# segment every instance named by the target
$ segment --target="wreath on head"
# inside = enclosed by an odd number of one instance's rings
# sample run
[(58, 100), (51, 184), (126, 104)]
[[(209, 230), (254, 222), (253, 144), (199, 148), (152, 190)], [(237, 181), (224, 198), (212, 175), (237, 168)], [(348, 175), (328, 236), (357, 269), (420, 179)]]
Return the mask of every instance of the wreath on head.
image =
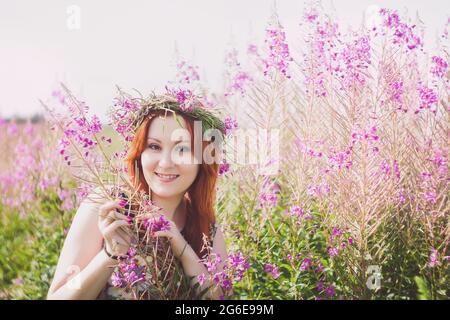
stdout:
[(213, 129), (219, 130), (224, 135), (228, 135), (227, 122), (221, 121), (221, 116), (217, 108), (206, 108), (201, 101), (202, 97), (194, 95), (190, 90), (167, 90), (167, 92), (159, 95), (152, 93), (145, 99), (139, 92), (139, 97), (133, 97), (119, 89), (119, 96), (116, 98), (116, 102), (110, 111), (111, 123), (117, 132), (125, 137), (127, 141), (130, 141), (130, 137), (134, 136), (135, 132), (149, 115), (156, 111), (163, 111), (172, 113), (176, 119), (177, 114), (185, 115), (191, 118), (202, 122), (202, 134), (208, 130)]

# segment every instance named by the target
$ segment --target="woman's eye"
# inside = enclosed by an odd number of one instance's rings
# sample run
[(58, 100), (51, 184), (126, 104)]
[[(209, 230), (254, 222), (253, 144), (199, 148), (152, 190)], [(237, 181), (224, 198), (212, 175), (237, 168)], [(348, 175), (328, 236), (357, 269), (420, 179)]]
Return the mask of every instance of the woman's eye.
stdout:
[(154, 144), (150, 144), (149, 147), (151, 150), (159, 150), (160, 148), (158, 145)]
[(190, 150), (190, 148), (186, 146), (179, 146), (178, 148), (177, 146), (177, 151), (181, 153), (185, 152), (189, 152)]

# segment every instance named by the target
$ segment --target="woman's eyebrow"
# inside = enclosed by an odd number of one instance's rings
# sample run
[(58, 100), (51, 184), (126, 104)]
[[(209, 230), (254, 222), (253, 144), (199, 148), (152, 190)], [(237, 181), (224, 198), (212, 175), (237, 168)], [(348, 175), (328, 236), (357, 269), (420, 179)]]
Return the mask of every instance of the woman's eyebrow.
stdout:
[[(185, 142), (189, 142), (189, 140), (178, 140), (174, 141), (174, 143)], [(148, 137), (148, 140), (151, 140), (149, 139), (157, 141), (159, 143), (160, 143), (162, 142), (158, 139), (150, 137)]]

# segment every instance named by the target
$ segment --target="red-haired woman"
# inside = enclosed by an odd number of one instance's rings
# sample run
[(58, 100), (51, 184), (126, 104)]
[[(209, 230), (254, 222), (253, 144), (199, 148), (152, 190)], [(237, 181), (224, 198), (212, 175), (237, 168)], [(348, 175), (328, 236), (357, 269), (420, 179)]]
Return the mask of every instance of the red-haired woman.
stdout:
[[(184, 112), (170, 112), (158, 110), (151, 110), (144, 113), (139, 122), (127, 157), (128, 171), (131, 177), (139, 183), (137, 187), (150, 195), (152, 203), (161, 208), (170, 225), (170, 230), (157, 232), (157, 236), (168, 238), (174, 255), (180, 260), (185, 276), (192, 277), (207, 273), (205, 266), (198, 260), (205, 255), (203, 244), (203, 234), (209, 236), (212, 246), (212, 252), (226, 258), (227, 254), (223, 233), (215, 221), (214, 206), (218, 166), (216, 162), (208, 164), (202, 159), (197, 159), (194, 153), (194, 142), (198, 140), (194, 136), (194, 121), (203, 121)], [(113, 271), (112, 265), (119, 263), (117, 258), (126, 254), (130, 246), (132, 238), (122, 229), (128, 227), (127, 217), (116, 210), (121, 208), (118, 201), (104, 201), (100, 204), (96, 201), (85, 200), (78, 209), (66, 238), (48, 294), (47, 299), (85, 299), (108, 298), (108, 289)], [(222, 293), (221, 290), (209, 290), (207, 298), (218, 299)], [(176, 135), (180, 129), (190, 133), (179, 140), (180, 135)], [(209, 143), (200, 138), (202, 152)], [(218, 272), (224, 267), (224, 261), (218, 265)], [(75, 275), (77, 281), (70, 281)]]

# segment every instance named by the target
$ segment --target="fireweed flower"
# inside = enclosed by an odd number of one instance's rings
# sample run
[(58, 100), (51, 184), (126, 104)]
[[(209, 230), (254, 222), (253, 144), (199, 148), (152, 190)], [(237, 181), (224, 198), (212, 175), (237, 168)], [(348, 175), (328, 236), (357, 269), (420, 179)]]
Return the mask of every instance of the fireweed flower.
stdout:
[(388, 30), (389, 34), (392, 38), (393, 44), (400, 46), (406, 46), (407, 49), (412, 50), (423, 47), (423, 42), (421, 38), (415, 32), (416, 25), (409, 25), (401, 21), (397, 11), (383, 8), (379, 10), (383, 20), (383, 24)]
[(436, 113), (437, 109), (436, 110), (438, 100), (437, 95), (434, 90), (423, 85), (420, 85), (417, 90), (418, 92), (420, 103), (418, 107), (418, 109), (416, 109), (415, 114), (419, 113), (421, 110), (425, 109), (429, 109), (431, 112)]
[(431, 68), (430, 73), (434, 76), (438, 78), (445, 78), (447, 74), (448, 64), (444, 59), (438, 56), (433, 56), (432, 59), (433, 66)]
[(301, 271), (305, 271), (309, 270), (312, 265), (312, 263), (311, 259), (307, 258), (305, 258), (302, 262), (301, 267), (300, 265), (300, 269)]
[(231, 96), (238, 92), (242, 96), (244, 96), (247, 83), (251, 82), (253, 80), (248, 73), (243, 70), (241, 65), (238, 59), (238, 51), (234, 48), (226, 53), (225, 64), (227, 68), (226, 73), (227, 76), (226, 79), (227, 82), (224, 96)]
[(278, 197), (275, 193), (267, 192), (263, 192), (259, 194), (259, 199), (260, 207), (263, 208), (271, 208), (276, 206), (278, 202)]
[(194, 109), (193, 101), (195, 97), (192, 91), (188, 89), (172, 88), (170, 88), (166, 86), (166, 89), (167, 93), (175, 97), (180, 105), (180, 109), (183, 111), (187, 112), (192, 111), (193, 107)]
[(183, 60), (178, 62), (176, 66), (177, 68), (176, 80), (178, 84), (183, 85), (189, 84), (193, 82), (197, 81), (201, 78), (200, 77), (198, 73), (198, 66), (192, 65), (190, 64), (186, 61)]
[(322, 273), (324, 270), (324, 268), (321, 262), (319, 260), (317, 261), (316, 262), (316, 267), (315, 272), (318, 273)]
[(237, 128), (238, 130), (238, 125), (237, 121), (229, 116), (228, 116), (224, 119), (225, 129), (225, 135), (228, 135), (235, 131)]
[(371, 53), (370, 38), (367, 36), (358, 36), (351, 43), (346, 45), (338, 57), (342, 66), (337, 74), (342, 80), (344, 87), (355, 86), (361, 86), (366, 84), (366, 80), (364, 75), (365, 71), (371, 63)]
[(333, 247), (329, 247), (327, 251), (329, 256), (331, 257), (329, 258), (332, 258), (338, 255), (339, 250), (337, 249), (339, 248)]
[(197, 277), (197, 279), (200, 285), (202, 286), (204, 283), (206, 279), (206, 277), (204, 273), (200, 274)]
[(335, 289), (333, 285), (332, 285), (330, 286), (329, 286), (324, 289), (324, 293), (325, 293), (327, 297), (331, 297), (334, 296), (335, 292)]
[[(289, 51), (289, 47), (286, 41), (285, 33), (280, 23), (278, 21), (270, 23), (266, 30), (266, 36), (265, 41), (267, 52), (267, 56), (263, 59), (264, 71), (264, 75), (268, 75), (270, 71), (275, 71), (279, 72), (285, 76), (285, 77), (290, 78), (288, 71), (289, 63), (293, 60), (291, 56)], [(276, 16), (274, 20), (278, 20)]]
[(308, 220), (312, 219), (312, 216), (310, 212), (309, 211), (305, 211), (303, 207), (296, 205), (292, 206), (291, 206), (287, 212), (289, 215), (297, 218), (297, 224), (300, 224), (302, 220)]
[(266, 263), (265, 265), (264, 263), (264, 271), (268, 273), (271, 273), (273, 279), (277, 279), (281, 274), (276, 266), (275, 266), (271, 264)]
[(431, 162), (436, 170), (437, 176), (438, 174), (440, 179), (446, 179), (448, 174), (447, 158), (448, 150), (438, 148), (433, 150), (433, 155), (429, 158), (426, 159)]
[(250, 268), (250, 265), (246, 258), (245, 258), (241, 252), (236, 252), (238, 253), (230, 253), (228, 256), (228, 269), (231, 270), (234, 275), (234, 281), (239, 281), (242, 279), (245, 272), (247, 270)]
[(143, 271), (145, 267), (138, 266), (134, 258), (129, 258), (119, 263), (118, 268), (114, 273), (112, 279), (112, 283), (114, 286), (123, 288), (126, 287), (132, 287), (136, 285), (141, 282), (145, 282), (145, 274)]
[(223, 176), (224, 175), (230, 171), (230, 165), (227, 163), (221, 163), (219, 166), (219, 176)]
[(330, 193), (330, 186), (327, 182), (323, 182), (317, 185), (312, 185), (308, 186), (307, 190), (307, 194), (311, 196), (317, 197), (321, 197), (326, 195)]
[(339, 169), (340, 170), (345, 167), (346, 169), (350, 169), (351, 168), (353, 163), (352, 158), (352, 154), (351, 149), (347, 149), (347, 150), (341, 152), (337, 152), (331, 151), (329, 155), (328, 156), (328, 160), (330, 168), (330, 169), (335, 168)]
[(109, 118), (110, 124), (117, 133), (127, 142), (132, 141), (134, 134), (132, 124), (132, 119), (131, 115), (139, 110), (140, 106), (139, 103), (131, 99), (126, 98), (122, 97), (116, 97), (114, 100), (114, 104), (110, 113), (109, 114)]
[(262, 208), (271, 208), (275, 207), (278, 203), (279, 199), (278, 200), (278, 195), (280, 191), (280, 188), (278, 184), (268, 179), (266, 179), (263, 184), (263, 185), (259, 194), (259, 207)]
[[(319, 151), (307, 146), (305, 142), (300, 139), (296, 139), (295, 138), (294, 143), (299, 151), (311, 157), (318, 158), (322, 157), (323, 155), (324, 154), (320, 151)], [(318, 142), (321, 144), (323, 144), (323, 142), (319, 141), (315, 141)]]
[(58, 196), (63, 203), (62, 202), (61, 208), (66, 211), (68, 211), (74, 208), (74, 204), (72, 200), (71, 194), (69, 191), (65, 190), (62, 190), (58, 191)]
[(438, 251), (434, 248), (432, 248), (430, 253), (429, 258), (428, 266), (431, 268), (433, 268), (439, 265), (440, 264), (438, 256)]
[(165, 217), (164, 215), (160, 215), (159, 218), (154, 218), (144, 219), (143, 224), (143, 225), (151, 235), (159, 231), (165, 231), (170, 230), (170, 226), (169, 222)]
[(327, 96), (327, 74), (333, 74), (338, 71), (340, 71), (337, 46), (336, 45), (338, 41), (337, 37), (339, 33), (337, 24), (333, 23), (326, 17), (320, 15), (315, 7), (306, 8), (303, 19), (305, 23), (307, 35), (305, 41), (309, 48), (309, 52), (303, 54), (303, 59), (306, 64), (302, 67), (302, 71), (306, 74), (305, 81), (306, 88), (306, 93), (313, 94), (319, 98)]

